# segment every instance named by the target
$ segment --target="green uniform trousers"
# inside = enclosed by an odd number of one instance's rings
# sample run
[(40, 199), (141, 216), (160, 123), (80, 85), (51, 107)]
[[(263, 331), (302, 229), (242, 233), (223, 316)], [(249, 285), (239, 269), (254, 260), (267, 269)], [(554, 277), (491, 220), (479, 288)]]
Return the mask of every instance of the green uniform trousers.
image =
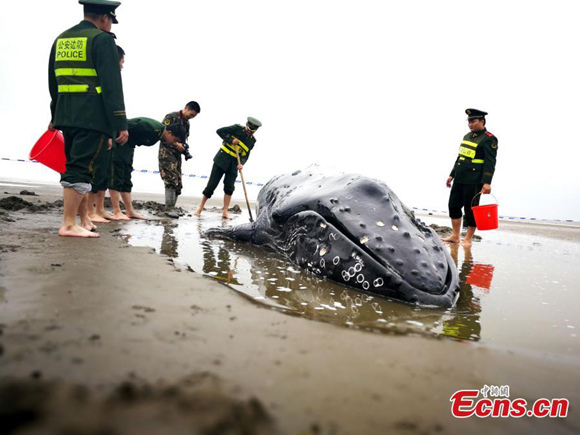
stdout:
[(225, 173), (224, 184), (224, 191), (226, 195), (232, 195), (235, 189), (235, 183), (237, 176), (238, 172), (236, 167), (227, 171), (223, 170), (221, 167), (214, 163), (207, 186), (206, 187), (202, 194), (208, 198), (211, 198), (215, 190), (221, 179)]
[(72, 183), (85, 183), (90, 184), (96, 167), (106, 167), (106, 160), (108, 156), (106, 152), (109, 137), (105, 134), (94, 130), (72, 127), (62, 127), (65, 145), (66, 167), (65, 171), (61, 176), (61, 182)]
[(465, 226), (472, 227), (476, 227), (475, 220), (472, 209), (472, 201), (474, 206), (478, 206), (480, 197), (479, 195), (474, 199), (475, 195), (482, 190), (483, 184), (471, 184), (461, 183), (454, 181), (451, 189), (448, 206), (449, 210), (449, 215), (451, 219), (458, 219), (462, 218), (462, 207), (464, 211), (463, 216)]
[(110, 181), (110, 177), (112, 169), (112, 159), (113, 151), (105, 148), (103, 152), (104, 154), (102, 161), (99, 158), (95, 163), (93, 170), (93, 174), (91, 184), (92, 188), (91, 189), (92, 193), (96, 193), (99, 191), (103, 191), (107, 189)]
[(109, 184), (109, 188), (121, 192), (131, 192), (133, 185), (131, 179), (131, 175), (133, 171), (132, 162), (133, 164), (134, 153), (135, 147), (128, 144), (122, 146), (117, 144), (113, 151), (113, 156)]

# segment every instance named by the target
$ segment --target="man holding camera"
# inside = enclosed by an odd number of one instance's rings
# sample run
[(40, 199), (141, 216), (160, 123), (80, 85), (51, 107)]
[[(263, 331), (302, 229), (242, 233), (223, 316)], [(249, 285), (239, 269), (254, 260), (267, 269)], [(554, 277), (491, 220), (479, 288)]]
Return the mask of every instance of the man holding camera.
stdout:
[(167, 144), (161, 143), (159, 150), (159, 168), (161, 177), (165, 185), (165, 204), (167, 211), (176, 205), (177, 198), (181, 193), (182, 188), (181, 169), (181, 155), (183, 154), (186, 160), (192, 158), (187, 143), (190, 127), (189, 120), (194, 118), (200, 111), (200, 107), (198, 103), (194, 101), (189, 101), (182, 111), (167, 114), (162, 122), (167, 126), (174, 124), (179, 124), (184, 127), (186, 134), (185, 136), (186, 140), (184, 144)]

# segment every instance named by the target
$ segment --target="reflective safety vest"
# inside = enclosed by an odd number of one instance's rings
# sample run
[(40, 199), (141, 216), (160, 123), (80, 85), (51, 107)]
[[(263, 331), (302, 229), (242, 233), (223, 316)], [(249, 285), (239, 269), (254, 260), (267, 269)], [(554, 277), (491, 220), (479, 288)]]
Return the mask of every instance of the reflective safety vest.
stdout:
[[(236, 150), (236, 146), (228, 143), (225, 140), (222, 144), (221, 149), (228, 154), (233, 157), (237, 159)], [(240, 157), (245, 157), (250, 151), (249, 149), (241, 140), (234, 137), (234, 139), (238, 139), (238, 146), (237, 146)]]
[(64, 94), (78, 93), (101, 94), (101, 89), (99, 79), (92, 58), (92, 53), (93, 39), (99, 34), (103, 32), (98, 29), (85, 29), (74, 31), (67, 31), (59, 36), (56, 42), (56, 46), (54, 64), (54, 71), (58, 87), (58, 94)]
[(459, 150), (459, 161), (466, 161), (466, 163), (483, 164), (485, 160), (481, 159), (475, 159), (477, 148), (480, 142), (485, 138), (485, 134), (481, 134), (476, 137), (471, 140), (472, 141), (464, 140), (462, 141)]

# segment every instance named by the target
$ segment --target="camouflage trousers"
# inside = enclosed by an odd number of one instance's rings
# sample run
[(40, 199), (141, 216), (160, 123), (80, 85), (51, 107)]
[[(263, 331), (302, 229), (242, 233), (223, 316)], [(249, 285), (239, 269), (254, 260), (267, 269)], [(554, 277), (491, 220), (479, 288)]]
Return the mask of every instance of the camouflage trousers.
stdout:
[(181, 155), (177, 158), (172, 152), (163, 147), (160, 147), (159, 154), (159, 168), (160, 174), (166, 188), (172, 189), (176, 190), (177, 195), (181, 195), (182, 186), (181, 159)]

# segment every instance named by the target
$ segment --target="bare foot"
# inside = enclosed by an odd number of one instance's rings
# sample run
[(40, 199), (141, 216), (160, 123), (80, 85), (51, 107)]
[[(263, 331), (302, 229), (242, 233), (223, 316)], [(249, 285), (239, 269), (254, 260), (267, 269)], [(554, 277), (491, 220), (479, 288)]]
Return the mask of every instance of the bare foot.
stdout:
[(100, 211), (97, 211), (96, 214), (105, 219), (110, 220), (115, 220), (113, 215), (110, 214), (104, 210)]
[(97, 226), (93, 224), (90, 220), (85, 220), (83, 219), (82, 218), (80, 227), (81, 227), (88, 231), (95, 231), (97, 228)]
[(89, 213), (89, 218), (92, 222), (103, 223), (108, 223), (111, 221), (102, 217), (96, 213), (91, 213), (90, 215)]
[(198, 209), (194, 214), (194, 216), (199, 217), (201, 216), (202, 210)]
[(461, 246), (466, 247), (472, 247), (472, 240), (469, 240), (465, 239), (461, 242)]
[(127, 214), (126, 216), (132, 219), (148, 220), (147, 219), (147, 218), (133, 211), (134, 212), (127, 212)]
[(125, 215), (121, 212), (117, 212), (119, 213), (114, 213), (113, 218), (114, 216), (114, 220), (123, 221), (130, 221), (130, 218)]
[(97, 238), (101, 236), (97, 233), (92, 232), (80, 226), (76, 225), (72, 227), (66, 227), (64, 226), (60, 228), (58, 232), (59, 236), (64, 237), (70, 237), (93, 238)]
[(452, 236), (444, 238), (441, 240), (446, 243), (459, 243), (460, 241), (461, 240), (457, 237)]
[(232, 218), (228, 215), (230, 214), (223, 214), (222, 217), (222, 219), (227, 220), (232, 220)]

